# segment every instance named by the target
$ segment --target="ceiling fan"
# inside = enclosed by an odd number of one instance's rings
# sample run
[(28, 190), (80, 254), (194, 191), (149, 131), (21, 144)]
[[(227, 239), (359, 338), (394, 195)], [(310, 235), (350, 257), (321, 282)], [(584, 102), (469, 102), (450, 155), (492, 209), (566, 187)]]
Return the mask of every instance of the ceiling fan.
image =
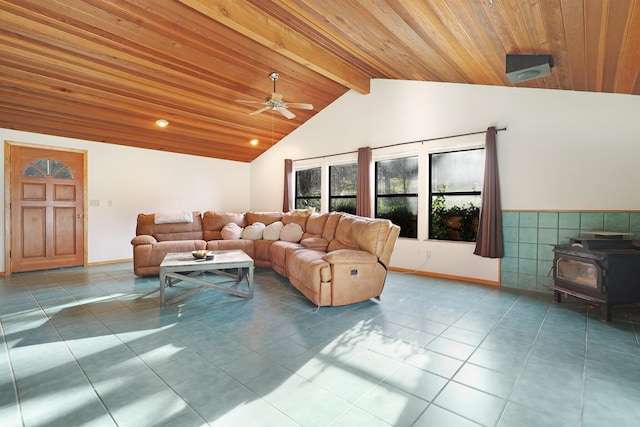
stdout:
[(251, 115), (256, 115), (268, 110), (277, 111), (288, 119), (296, 118), (295, 114), (288, 110), (290, 108), (312, 110), (313, 108), (313, 104), (303, 103), (288, 103), (283, 100), (283, 95), (276, 93), (276, 82), (280, 75), (276, 72), (269, 73), (269, 77), (273, 82), (273, 92), (271, 97), (266, 98), (266, 101), (262, 102), (257, 101), (237, 100), (237, 102), (249, 104), (259, 104), (264, 106), (248, 114)]

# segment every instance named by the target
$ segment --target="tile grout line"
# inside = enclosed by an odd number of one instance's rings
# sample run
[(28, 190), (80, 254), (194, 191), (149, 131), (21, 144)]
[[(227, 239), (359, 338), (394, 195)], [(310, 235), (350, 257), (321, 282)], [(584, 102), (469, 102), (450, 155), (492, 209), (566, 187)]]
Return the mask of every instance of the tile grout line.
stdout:
[[(509, 402), (509, 398), (505, 400), (500, 397), (477, 388), (456, 382), (454, 378), (460, 371), (468, 361), (479, 348), (491, 332), (495, 330), (500, 323), (522, 296), (519, 294), (507, 311), (502, 314), (501, 318), (475, 347), (469, 356), (463, 360), (461, 366), (448, 378), (444, 378), (447, 380), (445, 384), (433, 398), (429, 404), (416, 420), (417, 421), (432, 405), (452, 413), (474, 423), (481, 425), (481, 424), (461, 414), (454, 412), (435, 403), (437, 399), (448, 385), (453, 382), (497, 398), (506, 401), (497, 420), (496, 425), (498, 424)], [(455, 320), (439, 334), (435, 337), (448, 338), (442, 337), (442, 334), (451, 328), (455, 322), (459, 320), (476, 307), (486, 298), (499, 290), (494, 290), (489, 292)], [(435, 353), (442, 354), (442, 353), (435, 352)], [(450, 357), (452, 356), (446, 355), (444, 355)], [(515, 383), (513, 388), (515, 389)], [(526, 365), (526, 360), (524, 364)]]
[[(90, 386), (101, 405), (116, 427), (118, 424), (92, 382), (87, 375), (84, 369), (79, 362), (76, 355), (70, 347), (56, 326), (47, 312), (42, 306), (41, 302), (36, 298), (28, 287), (27, 288), (37, 305), (47, 319), (47, 322), (52, 328), (66, 349), (72, 357), (75, 364), (82, 374), (84, 378)], [(60, 286), (62, 290), (76, 302), (80, 303), (76, 297), (68, 292), (64, 286)], [(92, 313), (88, 312), (83, 306), (83, 309), (91, 316), (95, 317)], [(99, 321), (101, 320), (95, 318)]]
[(8, 367), (10, 372), (14, 394), (16, 402), (17, 415), (20, 421), (21, 426), (24, 427), (25, 426), (24, 419), (22, 411), (22, 407), (19, 396), (17, 384), (17, 380), (15, 376), (12, 359), (9, 349), (4, 327), (2, 320), (0, 318), (0, 334), (2, 335), (4, 343), (5, 351), (7, 355)]

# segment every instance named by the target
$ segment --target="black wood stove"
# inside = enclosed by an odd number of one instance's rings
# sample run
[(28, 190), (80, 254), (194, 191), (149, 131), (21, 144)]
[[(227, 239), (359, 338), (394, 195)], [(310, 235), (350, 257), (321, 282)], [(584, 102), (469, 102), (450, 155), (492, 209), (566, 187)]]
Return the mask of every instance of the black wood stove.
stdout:
[(554, 291), (555, 302), (561, 302), (561, 295), (570, 295), (595, 304), (603, 305), (605, 319), (610, 322), (612, 306), (616, 304), (629, 304), (640, 303), (640, 241), (626, 238), (622, 234), (602, 233), (594, 233), (594, 238), (571, 238), (569, 245), (558, 245), (554, 247), (553, 277), (554, 285), (548, 287)]

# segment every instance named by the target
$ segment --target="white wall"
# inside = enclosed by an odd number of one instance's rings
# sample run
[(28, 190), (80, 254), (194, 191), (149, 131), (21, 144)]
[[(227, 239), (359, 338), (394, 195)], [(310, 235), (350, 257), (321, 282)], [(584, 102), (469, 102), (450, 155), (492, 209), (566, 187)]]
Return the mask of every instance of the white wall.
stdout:
[[(507, 127), (507, 131), (498, 133), (497, 138), (503, 210), (640, 210), (640, 195), (632, 185), (640, 181), (640, 119), (640, 100), (638, 96), (408, 81), (372, 80), (371, 94), (363, 95), (350, 91), (254, 161), (251, 166), (251, 205), (272, 210), (281, 209), (284, 158), (298, 159), (354, 151), (363, 146), (379, 147), (398, 143), (485, 130), (488, 126)], [(390, 264), (395, 267), (493, 281), (499, 281), (499, 262), (473, 256), (473, 244), (427, 241), (426, 226), (420, 226), (418, 239), (399, 239)], [(422, 145), (397, 147), (396, 151), (429, 150), (442, 142), (430, 142)], [(332, 162), (334, 158), (316, 159), (319, 164)], [(382, 151), (389, 152), (395, 149), (374, 150), (374, 157)]]
[[(135, 218), (138, 213), (177, 209), (233, 211), (254, 210), (280, 210), (282, 206), (283, 162), (285, 158), (298, 159), (354, 151), (363, 146), (379, 147), (392, 144), (484, 130), (490, 126), (507, 127), (508, 131), (497, 133), (503, 209), (511, 210), (640, 210), (640, 196), (633, 185), (640, 181), (640, 168), (636, 165), (640, 156), (640, 97), (636, 96), (424, 82), (373, 80), (369, 96), (350, 91), (250, 164), (195, 157), (31, 133), (0, 129), (0, 140), (5, 140), (88, 150), (88, 199), (100, 200), (101, 206), (88, 208), (89, 263), (131, 258), (130, 242), (135, 230)], [(427, 241), (426, 225), (420, 224), (419, 239), (399, 239), (391, 264), (395, 267), (493, 281), (499, 281), (499, 263), (472, 255), (473, 244)], [(423, 157), (438, 146), (457, 143), (474, 144), (472, 140), (464, 138), (374, 151), (374, 157), (405, 151), (417, 152)], [(328, 157), (314, 161), (325, 166), (337, 158)], [(4, 271), (4, 247), (0, 247), (0, 271)], [(421, 199), (420, 206), (426, 210), (426, 201)], [(0, 235), (4, 241), (4, 228), (0, 228)]]
[[(0, 129), (0, 140), (86, 150), (88, 161), (87, 191), (89, 200), (99, 200), (100, 206), (88, 206), (88, 263), (94, 263), (133, 258), (130, 241), (135, 235), (136, 218), (138, 213), (149, 213), (185, 209), (202, 211), (210, 210), (239, 212), (247, 209), (250, 202), (250, 165), (246, 163), (175, 154), (163, 152), (4, 129)], [(0, 249), (0, 271), (4, 271), (4, 244)], [(4, 160), (0, 180), (4, 188)], [(0, 214), (4, 224), (4, 208)], [(0, 232), (4, 242), (4, 226)]]

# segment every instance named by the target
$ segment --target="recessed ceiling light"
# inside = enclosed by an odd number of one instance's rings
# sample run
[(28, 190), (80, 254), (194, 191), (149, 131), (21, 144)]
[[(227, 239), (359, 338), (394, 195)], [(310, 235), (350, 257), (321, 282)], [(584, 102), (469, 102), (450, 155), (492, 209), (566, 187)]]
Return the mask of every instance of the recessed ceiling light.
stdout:
[(259, 140), (254, 138), (255, 139), (252, 139), (249, 141), (251, 145), (255, 145), (254, 146), (258, 144), (259, 142)]
[(169, 122), (166, 120), (164, 119), (160, 119), (155, 122), (157, 126), (164, 128), (164, 127), (168, 126)]

